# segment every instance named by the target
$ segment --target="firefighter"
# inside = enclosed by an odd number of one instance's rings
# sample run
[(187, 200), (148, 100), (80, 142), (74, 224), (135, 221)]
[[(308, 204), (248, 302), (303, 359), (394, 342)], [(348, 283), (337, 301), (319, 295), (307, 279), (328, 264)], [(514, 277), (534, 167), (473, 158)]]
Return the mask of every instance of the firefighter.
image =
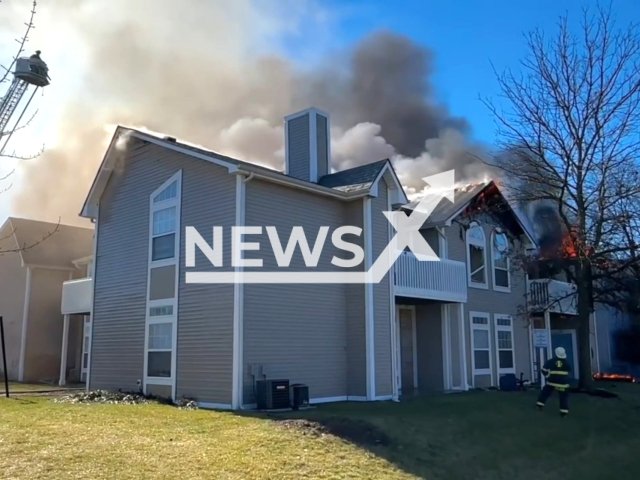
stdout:
[(563, 418), (569, 413), (568, 406), (569, 378), (571, 371), (571, 366), (566, 358), (567, 356), (564, 348), (558, 346), (555, 350), (555, 356), (543, 365), (542, 372), (546, 379), (546, 383), (541, 392), (536, 405), (538, 410), (542, 410), (547, 400), (554, 390), (558, 391), (560, 407), (560, 413)]

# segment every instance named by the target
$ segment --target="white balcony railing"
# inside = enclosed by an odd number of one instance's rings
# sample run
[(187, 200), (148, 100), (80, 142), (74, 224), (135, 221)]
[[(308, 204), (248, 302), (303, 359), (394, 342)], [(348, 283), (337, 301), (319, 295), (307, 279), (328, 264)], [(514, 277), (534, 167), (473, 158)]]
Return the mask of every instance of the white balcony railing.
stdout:
[(438, 300), (449, 302), (467, 302), (467, 276), (466, 265), (462, 262), (445, 259), (438, 261), (419, 261), (412, 252), (403, 252), (395, 263), (395, 285), (396, 295), (410, 297)]
[(92, 278), (85, 278), (63, 282), (61, 309), (61, 314), (89, 314), (91, 310), (93, 291), (93, 282)]
[(547, 310), (554, 313), (577, 315), (577, 302), (576, 285), (569, 283), (555, 280), (545, 279), (537, 279), (535, 280), (528, 280), (527, 285), (528, 296), (527, 301), (530, 310), (539, 311)]

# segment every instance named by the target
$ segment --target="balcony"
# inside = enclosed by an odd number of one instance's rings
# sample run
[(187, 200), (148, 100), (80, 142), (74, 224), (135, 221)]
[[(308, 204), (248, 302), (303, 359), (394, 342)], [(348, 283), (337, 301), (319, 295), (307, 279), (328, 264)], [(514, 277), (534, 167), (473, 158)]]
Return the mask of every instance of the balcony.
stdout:
[(528, 296), (527, 303), (530, 310), (535, 311), (543, 311), (548, 310), (548, 312), (572, 315), (577, 315), (577, 304), (576, 285), (565, 282), (547, 279), (539, 279), (537, 280), (527, 280), (527, 286)]
[(403, 252), (395, 263), (395, 293), (399, 296), (438, 300), (446, 302), (458, 302), (463, 303), (467, 301), (467, 276), (466, 265), (462, 262), (445, 259), (438, 261), (419, 261), (412, 252)]
[(89, 314), (91, 310), (93, 293), (93, 282), (92, 278), (84, 278), (80, 279), (67, 281), (63, 283), (61, 308), (62, 314)]

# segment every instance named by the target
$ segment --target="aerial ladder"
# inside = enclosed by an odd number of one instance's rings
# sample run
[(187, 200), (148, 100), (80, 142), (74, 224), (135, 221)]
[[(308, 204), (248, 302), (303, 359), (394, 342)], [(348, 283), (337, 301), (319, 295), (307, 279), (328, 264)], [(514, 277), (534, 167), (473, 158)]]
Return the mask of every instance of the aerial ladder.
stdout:
[[(40, 58), (41, 51), (39, 49), (35, 54), (28, 57), (23, 57), (16, 59), (13, 75), (13, 79), (5, 95), (0, 100), (0, 154), (1, 156), (10, 139), (13, 134), (18, 127), (22, 118), (29, 106), (38, 89), (49, 85), (50, 81), (47, 64)], [(22, 99), (30, 86), (34, 86), (32, 93), (13, 126), (8, 128), (10, 121), (18, 111)]]

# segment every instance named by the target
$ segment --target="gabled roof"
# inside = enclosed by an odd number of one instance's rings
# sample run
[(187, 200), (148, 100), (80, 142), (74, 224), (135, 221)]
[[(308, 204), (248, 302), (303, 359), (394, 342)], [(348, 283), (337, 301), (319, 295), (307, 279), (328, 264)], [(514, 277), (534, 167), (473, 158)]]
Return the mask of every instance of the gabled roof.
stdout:
[[(370, 194), (375, 195), (378, 181), (384, 175), (393, 185), (395, 201), (406, 203), (407, 199), (390, 162), (386, 160), (374, 163), (375, 167), (367, 165), (325, 176), (324, 178), (336, 175), (335, 179), (327, 180), (336, 187), (302, 180), (289, 176), (284, 173), (255, 164), (231, 158), (203, 148), (180, 142), (170, 137), (161, 137), (145, 132), (126, 127), (118, 126), (92, 185), (82, 209), (81, 216), (94, 219), (97, 215), (97, 204), (105, 188), (118, 160), (119, 152), (119, 142), (126, 137), (136, 139), (178, 152), (227, 168), (229, 173), (251, 175), (269, 181), (314, 192), (318, 194), (331, 196), (346, 200), (357, 198)], [(361, 170), (367, 172), (366, 176), (361, 172), (356, 174), (353, 178), (366, 178), (361, 184), (344, 182), (346, 178), (352, 175), (352, 170)]]
[[(73, 260), (93, 254), (93, 237), (94, 229), (39, 221), (22, 218), (10, 217), (0, 229), (3, 233), (0, 237), (0, 254), (3, 250), (12, 252), (7, 254), (19, 253), (23, 266), (34, 266), (49, 268), (74, 270)], [(15, 243), (9, 241), (9, 236), (13, 236)]]
[(388, 161), (388, 159), (383, 160), (345, 170), (324, 176), (317, 182), (321, 185), (331, 188), (347, 192), (371, 188)]
[[(495, 182), (489, 181), (466, 186), (455, 189), (454, 198), (454, 203), (444, 198), (443, 198), (432, 212), (428, 219), (423, 226), (423, 228), (431, 228), (448, 225), (469, 206), (471, 202), (482, 194), (492, 189), (497, 190), (507, 206), (510, 213), (532, 245), (536, 245), (533, 233), (530, 229), (528, 222), (524, 222), (521, 217), (501, 191)], [(406, 210), (412, 210), (417, 204), (419, 199), (399, 208)]]

